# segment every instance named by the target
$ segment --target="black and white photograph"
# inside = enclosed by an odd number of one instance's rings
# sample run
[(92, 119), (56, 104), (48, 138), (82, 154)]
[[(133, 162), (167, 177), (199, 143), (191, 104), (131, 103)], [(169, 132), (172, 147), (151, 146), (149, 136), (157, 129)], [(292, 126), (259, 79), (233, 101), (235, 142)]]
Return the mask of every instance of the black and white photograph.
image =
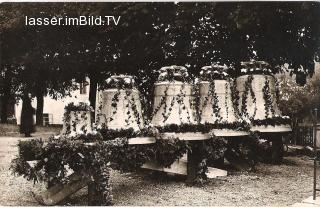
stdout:
[(80, 1), (49, 0), (45, 1), (0, 1), (0, 206), (229, 206), (271, 206), (320, 207), (320, 2), (313, 1)]

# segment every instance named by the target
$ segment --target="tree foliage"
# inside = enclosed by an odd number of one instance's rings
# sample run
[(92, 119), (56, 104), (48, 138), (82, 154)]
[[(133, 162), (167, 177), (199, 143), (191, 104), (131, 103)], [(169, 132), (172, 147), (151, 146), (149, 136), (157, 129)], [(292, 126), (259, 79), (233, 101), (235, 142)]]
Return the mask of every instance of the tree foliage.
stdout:
[[(90, 77), (92, 83), (90, 99), (94, 102), (96, 84), (103, 81), (112, 73), (125, 73), (137, 75), (139, 88), (146, 97), (151, 97), (152, 86), (156, 76), (156, 72), (163, 66), (175, 64), (186, 66), (192, 75), (197, 75), (201, 67), (216, 62), (229, 65), (231, 75), (235, 76), (239, 75), (239, 62), (252, 59), (264, 60), (272, 64), (275, 74), (283, 64), (288, 63), (293, 72), (297, 74), (298, 81), (303, 84), (306, 74), (313, 74), (314, 60), (319, 56), (320, 40), (320, 4), (315, 2), (251, 2), (151, 3), (1, 3), (0, 8), (0, 23), (1, 43), (0, 61), (2, 78), (7, 82), (0, 87), (11, 88), (12, 94), (27, 89), (32, 91), (36, 94), (49, 95), (55, 98), (66, 96), (73, 87), (71, 79), (82, 81), (86, 75)], [(79, 15), (92, 16), (99, 16), (112, 15), (121, 16), (120, 24), (116, 26), (24, 26), (24, 16), (35, 17), (78, 17)]]

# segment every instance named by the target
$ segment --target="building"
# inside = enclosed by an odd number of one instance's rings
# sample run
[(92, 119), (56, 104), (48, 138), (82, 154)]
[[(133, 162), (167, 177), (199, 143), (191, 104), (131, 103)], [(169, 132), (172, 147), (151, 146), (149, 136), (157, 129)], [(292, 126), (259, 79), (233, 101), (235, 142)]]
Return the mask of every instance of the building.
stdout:
[[(64, 109), (65, 105), (71, 102), (78, 101), (87, 101), (89, 100), (89, 96), (90, 82), (88, 78), (85, 82), (79, 84), (78, 87), (79, 89), (71, 92), (71, 96), (66, 97), (62, 99), (55, 100), (48, 96), (45, 96), (44, 98), (43, 119), (44, 125), (62, 125), (63, 123), (63, 119)], [(15, 115), (18, 126), (19, 124), (20, 126), (21, 120), (22, 100), (20, 100), (16, 103), (15, 108)], [(36, 98), (33, 98), (32, 102), (32, 106), (36, 109), (37, 103)], [(34, 119), (36, 122), (36, 118), (34, 115)]]

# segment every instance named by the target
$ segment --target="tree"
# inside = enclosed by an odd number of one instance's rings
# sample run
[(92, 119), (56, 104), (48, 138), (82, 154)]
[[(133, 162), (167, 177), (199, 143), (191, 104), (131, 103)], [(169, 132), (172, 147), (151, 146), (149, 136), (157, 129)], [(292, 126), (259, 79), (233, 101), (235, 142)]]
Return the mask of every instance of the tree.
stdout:
[[(6, 57), (2, 57), (1, 65), (2, 71), (5, 65), (17, 71), (17, 76), (22, 78), (25, 87), (29, 87), (39, 96), (49, 94), (54, 97), (66, 95), (62, 89), (68, 85), (72, 88), (71, 84), (66, 84), (72, 79), (83, 80), (85, 76), (89, 76), (91, 80), (90, 101), (94, 106), (96, 84), (102, 81), (112, 73), (127, 73), (139, 76), (138, 82), (139, 88), (143, 94), (150, 98), (153, 84), (158, 69), (166, 65), (176, 64), (187, 66), (191, 75), (198, 75), (199, 71), (202, 66), (218, 62), (229, 65), (233, 69), (229, 72), (234, 76), (239, 75), (239, 62), (251, 59), (265, 60), (272, 64), (275, 73), (287, 62), (297, 76), (298, 82), (303, 83), (306, 74), (313, 74), (314, 60), (319, 55), (320, 33), (320, 25), (319, 4), (314, 2), (220, 2), (198, 3), (192, 3), (44, 3), (22, 3), (14, 4), (8, 3), (0, 5), (0, 14), (4, 14), (5, 18), (0, 19), (0, 30), (2, 34), (11, 32), (14, 36), (7, 35), (7, 47), (2, 46), (2, 50), (11, 50)], [(83, 26), (63, 27), (50, 26), (46, 27), (24, 27), (24, 15), (49, 17), (53, 16), (106, 15), (121, 15), (120, 25), (109, 27), (94, 26), (90, 27)], [(27, 70), (32, 76), (25, 76)]]
[(279, 80), (279, 89), (280, 93), (279, 106), (284, 115), (290, 116), (292, 121), (291, 127), (292, 125), (293, 137), (295, 141), (297, 138), (297, 132), (299, 124), (311, 117), (310, 116), (310, 112), (315, 108), (320, 108), (320, 74), (316, 74), (310, 79), (308, 81), (304, 86), (300, 86), (293, 81), (290, 77), (286, 76), (282, 76)]

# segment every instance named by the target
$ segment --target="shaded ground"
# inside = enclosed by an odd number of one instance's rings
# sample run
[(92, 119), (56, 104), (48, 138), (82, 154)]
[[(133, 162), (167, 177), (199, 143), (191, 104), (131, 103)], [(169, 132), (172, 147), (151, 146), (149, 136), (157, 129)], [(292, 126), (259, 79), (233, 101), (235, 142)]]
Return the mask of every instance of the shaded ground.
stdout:
[[(0, 137), (15, 137), (24, 136), (19, 133), (19, 126), (14, 124), (0, 124)], [(34, 136), (39, 136), (43, 135), (54, 134), (59, 133), (59, 132), (62, 128), (63, 127), (55, 126), (47, 126), (49, 127), (41, 126), (36, 126), (36, 133), (32, 134)]]
[[(211, 180), (203, 187), (193, 187), (187, 186), (180, 180), (175, 177), (171, 177), (164, 179), (157, 179), (147, 174), (121, 174), (112, 170), (112, 183), (114, 199), (114, 204), (119, 205), (209, 205), (228, 206), (233, 205), (250, 206), (265, 205), (278, 206), (291, 205), (304, 199), (312, 195), (312, 161), (307, 157), (302, 156), (298, 157), (285, 157), (283, 165), (275, 165), (259, 164), (255, 173), (242, 173), (238, 172), (226, 177), (217, 179)], [(44, 190), (44, 186), (30, 182), (21, 177), (14, 177), (9, 170), (9, 166), (10, 160), (17, 154), (17, 149), (15, 146), (19, 138), (9, 137), (0, 137), (0, 205), (37, 205), (32, 196), (31, 191), (38, 192)], [(78, 193), (66, 202), (69, 204), (86, 205), (85, 188)]]

